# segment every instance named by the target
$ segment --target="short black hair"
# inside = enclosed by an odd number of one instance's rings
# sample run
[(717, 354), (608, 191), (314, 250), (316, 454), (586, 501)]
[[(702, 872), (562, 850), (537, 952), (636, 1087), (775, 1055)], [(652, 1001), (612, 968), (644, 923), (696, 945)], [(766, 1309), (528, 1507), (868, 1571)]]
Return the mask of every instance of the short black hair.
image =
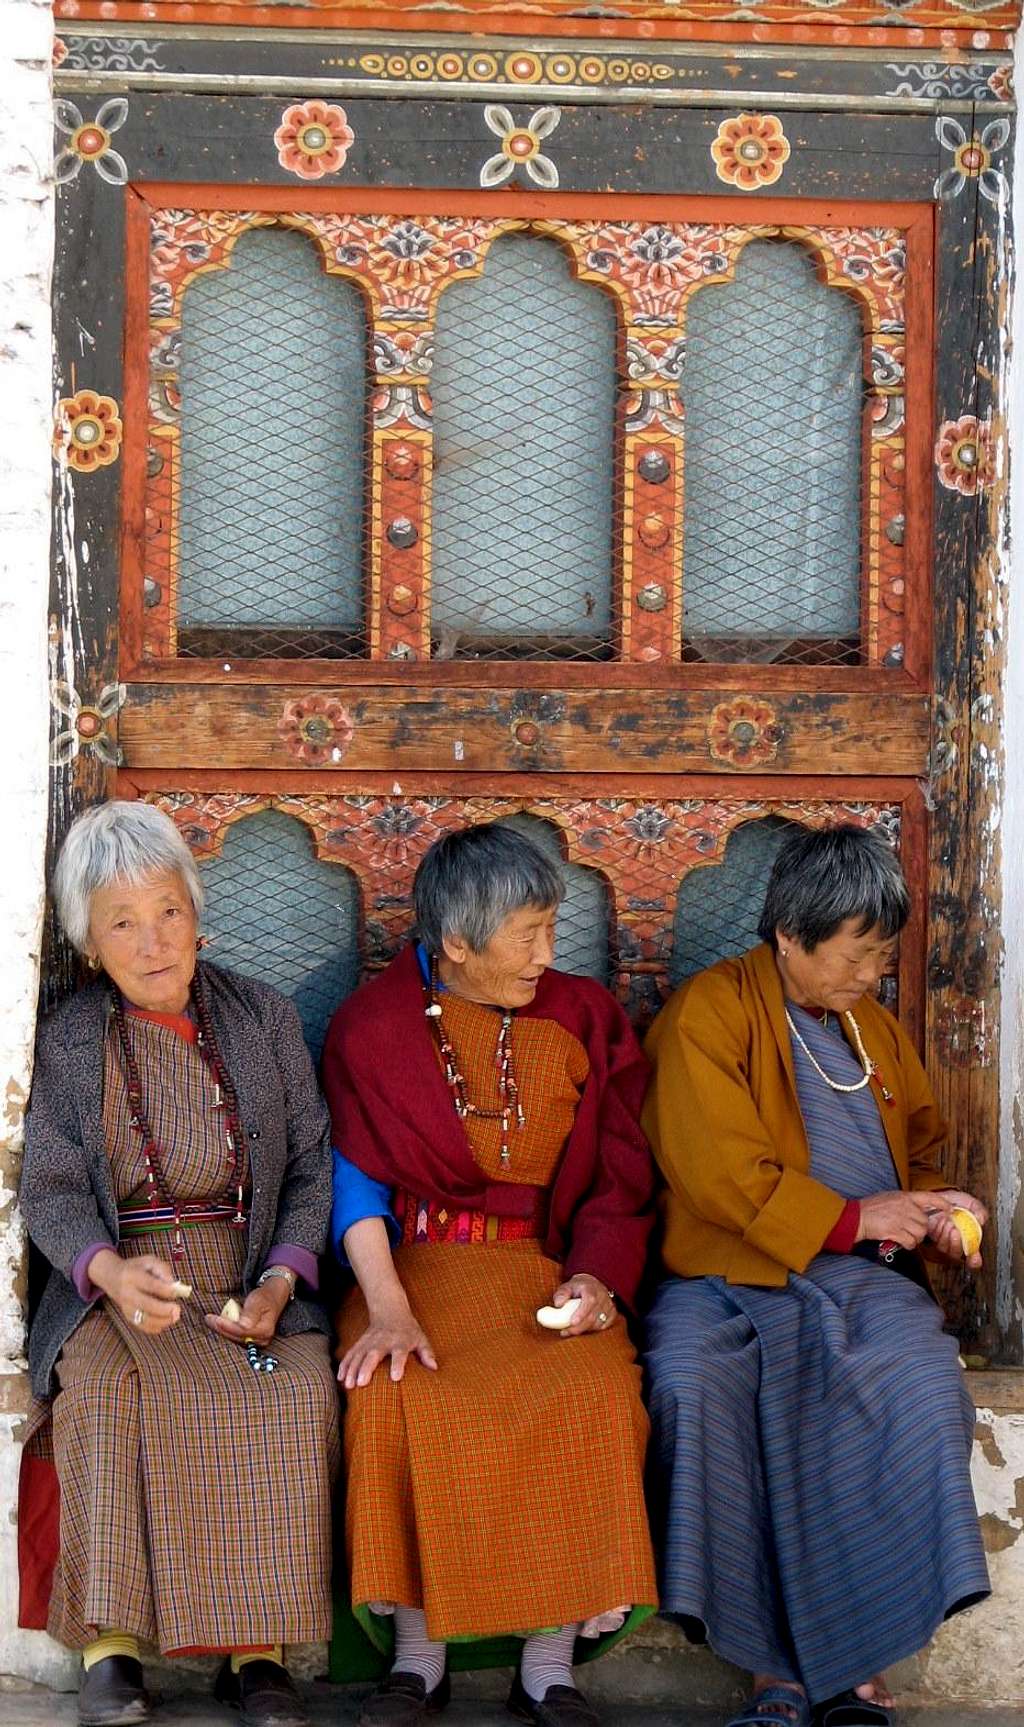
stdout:
[(887, 939), (897, 935), (906, 924), (910, 909), (910, 896), (900, 865), (889, 841), (878, 831), (845, 824), (821, 829), (800, 828), (786, 839), (775, 859), (759, 924), (759, 936), (776, 947), (776, 929), (799, 941), (808, 952), (833, 936), (846, 920), (857, 920), (862, 935), (877, 927)]

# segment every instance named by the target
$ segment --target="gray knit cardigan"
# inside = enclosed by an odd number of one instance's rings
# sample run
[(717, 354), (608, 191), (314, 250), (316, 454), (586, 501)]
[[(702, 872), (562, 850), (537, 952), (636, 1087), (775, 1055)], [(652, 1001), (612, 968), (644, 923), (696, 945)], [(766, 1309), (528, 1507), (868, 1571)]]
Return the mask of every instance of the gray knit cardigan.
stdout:
[[(70, 1279), (76, 1257), (93, 1242), (119, 1243), (117, 1209), (102, 1124), (104, 1044), (111, 1003), (110, 985), (102, 981), (90, 984), (64, 1003), (41, 1029), (37, 1049), (19, 1201), (29, 1233), (52, 1267), (30, 1334), (29, 1357), (33, 1390), (42, 1397), (54, 1393), (53, 1368), (66, 1341), (90, 1309)], [(214, 1029), (222, 1057), (237, 1092), (241, 1121), (247, 1134), (252, 1175), (252, 1196), (244, 1274), (244, 1292), (252, 1288), (273, 1245), (291, 1243), (318, 1255), (324, 1250), (331, 1205), (330, 1119), (319, 1090), (294, 1006), (270, 987), (200, 961)], [(285, 1308), (277, 1328), (283, 1334), (330, 1329), (324, 1312), (313, 1302), (298, 1298)]]

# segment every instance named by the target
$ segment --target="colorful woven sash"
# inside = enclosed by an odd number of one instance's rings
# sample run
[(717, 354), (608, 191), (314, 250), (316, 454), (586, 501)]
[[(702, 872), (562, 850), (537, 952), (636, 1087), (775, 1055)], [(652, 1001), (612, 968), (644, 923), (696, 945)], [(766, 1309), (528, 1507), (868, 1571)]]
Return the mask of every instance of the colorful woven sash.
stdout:
[(402, 1244), (485, 1244), (538, 1239), (545, 1233), (543, 1202), (539, 1202), (532, 1215), (525, 1217), (498, 1216), (481, 1211), (461, 1209), (408, 1193), (398, 1193), (395, 1197), (395, 1214), (402, 1228)]
[(163, 1206), (122, 1208), (118, 1210), (118, 1220), (122, 1237), (173, 1230), (178, 1223), (183, 1229), (210, 1222), (231, 1221), (235, 1215), (234, 1207), (222, 1204), (210, 1206), (184, 1206), (177, 1213), (173, 1207)]

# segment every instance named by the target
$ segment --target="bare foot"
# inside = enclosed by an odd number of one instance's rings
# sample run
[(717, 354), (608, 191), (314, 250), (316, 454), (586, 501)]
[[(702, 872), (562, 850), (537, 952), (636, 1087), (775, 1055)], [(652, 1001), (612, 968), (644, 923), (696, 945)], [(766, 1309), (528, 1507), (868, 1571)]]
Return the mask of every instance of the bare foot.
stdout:
[[(802, 1686), (794, 1682), (777, 1678), (769, 1674), (754, 1674), (753, 1679), (753, 1688), (755, 1696), (768, 1687), (782, 1687), (793, 1692), (795, 1699), (805, 1699), (806, 1694)], [(773, 1703), (765, 1705), (759, 1712), (770, 1713), (788, 1712), (786, 1706)], [(791, 1718), (796, 1722), (799, 1718), (799, 1709), (794, 1705)]]
[(884, 1708), (892, 1708), (894, 1704), (894, 1699), (887, 1685), (884, 1675), (878, 1674), (872, 1679), (855, 1687), (857, 1695), (867, 1701), (873, 1702)]

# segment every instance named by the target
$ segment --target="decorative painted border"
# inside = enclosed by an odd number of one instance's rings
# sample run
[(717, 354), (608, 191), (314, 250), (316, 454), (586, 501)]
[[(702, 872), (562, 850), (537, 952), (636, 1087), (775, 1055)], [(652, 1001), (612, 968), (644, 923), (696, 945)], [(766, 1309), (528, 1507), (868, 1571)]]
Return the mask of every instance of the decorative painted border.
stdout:
[(421, 857), (439, 836), (465, 825), (525, 811), (550, 822), (561, 832), (567, 861), (597, 872), (608, 888), (613, 991), (638, 1024), (650, 1019), (669, 993), (678, 885), (694, 870), (722, 863), (729, 837), (741, 824), (770, 815), (816, 827), (841, 821), (883, 828), (898, 846), (901, 832), (901, 805), (853, 801), (693, 798), (683, 800), (610, 798), (341, 796), (182, 792), (147, 792), (146, 798), (171, 814), (198, 859), (216, 859), (232, 824), (271, 808), (299, 819), (310, 829), (317, 858), (345, 866), (357, 878), (361, 899), (360, 937), (364, 970), (371, 973), (387, 964), (410, 932), (412, 880)]
[[(744, 222), (629, 222), (558, 218), (417, 216), (235, 210), (155, 209), (149, 216), (150, 310), (149, 447), (143, 657), (151, 661), (174, 657), (181, 427), (180, 354), (183, 295), (198, 276), (227, 267), (241, 235), (275, 224), (310, 236), (326, 271), (358, 284), (366, 302), (372, 351), (368, 640), (369, 660), (426, 660), (430, 657), (429, 571), (432, 422), (429, 390), (437, 300), (451, 282), (478, 276), (497, 236), (525, 230), (554, 238), (568, 254), (574, 274), (614, 296), (620, 313), (623, 362), (618, 419), (623, 480), (619, 567), (613, 574), (618, 658), (641, 665), (679, 659), (682, 649), (684, 418), (679, 383), (685, 349), (687, 308), (693, 293), (732, 281), (743, 250), (754, 239), (779, 238), (806, 246), (824, 283), (857, 299), (864, 325), (865, 404), (862, 634), (867, 665), (899, 666), (903, 660), (905, 469), (905, 242), (901, 229)], [(503, 150), (483, 164), (480, 175), (514, 174), (518, 162), (557, 184), (557, 165), (547, 154), (558, 111), (542, 108), (520, 125), (504, 108), (489, 110)], [(744, 173), (743, 144), (785, 141), (780, 123), (767, 115), (755, 137), (745, 114), (722, 154), (721, 173)], [(778, 149), (754, 165), (767, 185), (783, 171)]]

